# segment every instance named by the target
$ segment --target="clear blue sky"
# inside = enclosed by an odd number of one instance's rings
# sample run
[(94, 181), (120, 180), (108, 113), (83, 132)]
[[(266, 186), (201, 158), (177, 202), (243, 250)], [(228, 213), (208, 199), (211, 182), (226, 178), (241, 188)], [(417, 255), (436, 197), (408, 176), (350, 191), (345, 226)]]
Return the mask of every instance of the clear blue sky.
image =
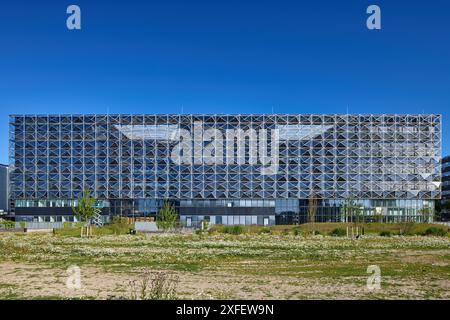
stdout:
[[(449, 154), (450, 66), (450, 0), (413, 1), (362, 1), (358, 0), (332, 1), (234, 1), (121, 1), (31, 1), (16, 0), (1, 3), (0, 10), (0, 118), (3, 124), (0, 130), (1, 163), (7, 163), (8, 113), (107, 113), (178, 113), (183, 109), (185, 113), (283, 113), (346, 113), (387, 113), (442, 113), (444, 125), (443, 137), (444, 143), (443, 154)], [(82, 12), (82, 31), (69, 31), (66, 27), (66, 7), (71, 4), (79, 4)], [(382, 12), (382, 31), (369, 31), (366, 27), (366, 7), (371, 4), (380, 5)]]

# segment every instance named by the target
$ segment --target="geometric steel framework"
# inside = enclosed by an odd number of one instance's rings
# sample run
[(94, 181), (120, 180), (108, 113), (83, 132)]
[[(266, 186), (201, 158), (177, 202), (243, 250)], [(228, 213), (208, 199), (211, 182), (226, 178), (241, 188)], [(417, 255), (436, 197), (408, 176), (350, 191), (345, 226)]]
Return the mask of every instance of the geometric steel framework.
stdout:
[[(441, 116), (432, 114), (406, 115), (368, 114), (286, 114), (200, 115), (193, 114), (121, 115), (10, 115), (10, 192), (12, 200), (31, 200), (78, 199), (86, 188), (98, 199), (199, 199), (307, 199), (312, 196), (322, 199), (439, 199), (441, 195)], [(186, 158), (178, 162), (173, 156), (183, 142), (188, 144), (192, 154), (178, 153)], [(215, 162), (205, 158), (205, 151), (213, 141), (215, 147), (211, 154)], [(263, 169), (276, 158), (276, 171), (266, 174)], [(186, 141), (180, 132), (192, 134)], [(266, 154), (262, 154), (260, 147), (267, 144)], [(227, 140), (227, 131), (235, 135)]]

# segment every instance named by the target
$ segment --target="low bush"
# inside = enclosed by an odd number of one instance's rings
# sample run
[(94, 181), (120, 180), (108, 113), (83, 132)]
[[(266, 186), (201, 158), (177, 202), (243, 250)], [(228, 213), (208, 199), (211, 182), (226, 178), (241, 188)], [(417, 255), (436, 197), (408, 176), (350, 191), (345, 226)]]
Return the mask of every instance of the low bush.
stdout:
[(67, 221), (65, 222), (63, 222), (63, 228), (68, 229), (68, 228), (72, 228), (73, 226), (73, 222)]
[(331, 236), (340, 237), (345, 237), (347, 234), (346, 230), (345, 230), (341, 228), (337, 228), (335, 229), (331, 232), (330, 233)]
[(196, 229), (195, 232), (195, 234), (200, 235), (202, 235), (206, 232), (204, 230), (200, 229)]
[(389, 237), (391, 236), (391, 232), (389, 231), (381, 231), (379, 234), (380, 236)]
[(444, 229), (436, 227), (430, 227), (424, 231), (423, 235), (432, 236), (446, 236), (447, 232)]
[(224, 231), (223, 231), (225, 226), (220, 224), (216, 224), (212, 225), (209, 229), (210, 230), (207, 230), (209, 234), (220, 233), (224, 233)]
[(5, 220), (1, 220), (0, 223), (0, 228), (8, 229), (12, 229), (15, 228), (15, 222), (13, 221)]
[(82, 221), (77, 221), (79, 222), (74, 222), (74, 224), (72, 224), (72, 226), (75, 225), (75, 228), (80, 228), (84, 226), (85, 226), (86, 223)]
[(230, 226), (224, 226), (223, 231), (223, 233), (231, 234), (236, 235), (238, 235), (242, 233), (243, 231), (243, 227), (240, 225), (232, 225)]
[[(97, 227), (94, 225), (92, 225), (92, 235), (108, 235), (113, 234), (117, 235), (122, 234), (128, 234), (133, 225), (128, 223), (128, 219), (123, 217), (114, 217), (111, 223), (106, 224), (102, 227)], [(55, 230), (55, 234), (60, 235), (67, 236), (71, 236), (80, 237), (80, 228), (86, 224), (82, 222), (73, 223), (68, 222), (63, 223), (63, 228)]]
[(112, 221), (111, 223), (107, 224), (102, 228), (100, 229), (105, 229), (111, 231), (112, 234), (127, 234), (133, 227), (133, 225), (128, 223), (128, 219), (124, 217), (116, 216), (115, 216)]

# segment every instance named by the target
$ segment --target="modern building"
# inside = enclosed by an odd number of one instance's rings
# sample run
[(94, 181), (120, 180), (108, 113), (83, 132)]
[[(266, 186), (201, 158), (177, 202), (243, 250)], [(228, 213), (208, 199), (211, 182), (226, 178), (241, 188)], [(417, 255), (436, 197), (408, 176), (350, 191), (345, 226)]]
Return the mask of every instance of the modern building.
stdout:
[(119, 215), (134, 217), (155, 216), (163, 201), (168, 200), (177, 208), (183, 225), (194, 226), (203, 220), (224, 224), (257, 224), (266, 225), (306, 222), (308, 209), (314, 206), (315, 221), (348, 221), (354, 219), (354, 214), (349, 215), (349, 207), (356, 208), (359, 215), (368, 220), (401, 221), (429, 221), (434, 211), (434, 199), (441, 199), (441, 116), (432, 114), (409, 115), (367, 114), (274, 114), (212, 115), (178, 114), (110, 115), (10, 115), (10, 193), (16, 220), (41, 221), (60, 221), (73, 220), (71, 207), (84, 190), (90, 190), (104, 216)]
[(450, 204), (450, 156), (449, 156), (442, 158), (442, 198), (441, 205), (442, 209), (441, 214), (442, 219), (446, 221), (450, 221), (450, 209), (446, 208), (445, 205), (449, 206), (448, 205), (449, 202)]
[(9, 212), (9, 181), (8, 166), (3, 164), (0, 164), (0, 218), (5, 217)]

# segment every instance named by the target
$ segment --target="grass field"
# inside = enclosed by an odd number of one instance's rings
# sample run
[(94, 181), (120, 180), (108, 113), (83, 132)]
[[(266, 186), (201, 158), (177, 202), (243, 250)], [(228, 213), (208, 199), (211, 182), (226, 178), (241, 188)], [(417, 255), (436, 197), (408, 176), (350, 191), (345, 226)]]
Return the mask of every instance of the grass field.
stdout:
[[(251, 232), (235, 235), (216, 232), (196, 234), (118, 235), (106, 235), (83, 238), (68, 235), (9, 233), (0, 233), (0, 299), (64, 299), (68, 298), (91, 299), (130, 298), (130, 280), (139, 279), (145, 270), (152, 272), (163, 271), (179, 279), (176, 294), (177, 298), (196, 299), (426, 299), (450, 299), (450, 238), (446, 236), (400, 236), (382, 237), (368, 234), (359, 240), (319, 235), (307, 236), (277, 227), (269, 233)], [(368, 265), (378, 265), (381, 271), (381, 290), (369, 290), (366, 285)], [(79, 266), (81, 271), (81, 289), (66, 288), (67, 268), (72, 265)], [(337, 226), (327, 226), (330, 230)]]

